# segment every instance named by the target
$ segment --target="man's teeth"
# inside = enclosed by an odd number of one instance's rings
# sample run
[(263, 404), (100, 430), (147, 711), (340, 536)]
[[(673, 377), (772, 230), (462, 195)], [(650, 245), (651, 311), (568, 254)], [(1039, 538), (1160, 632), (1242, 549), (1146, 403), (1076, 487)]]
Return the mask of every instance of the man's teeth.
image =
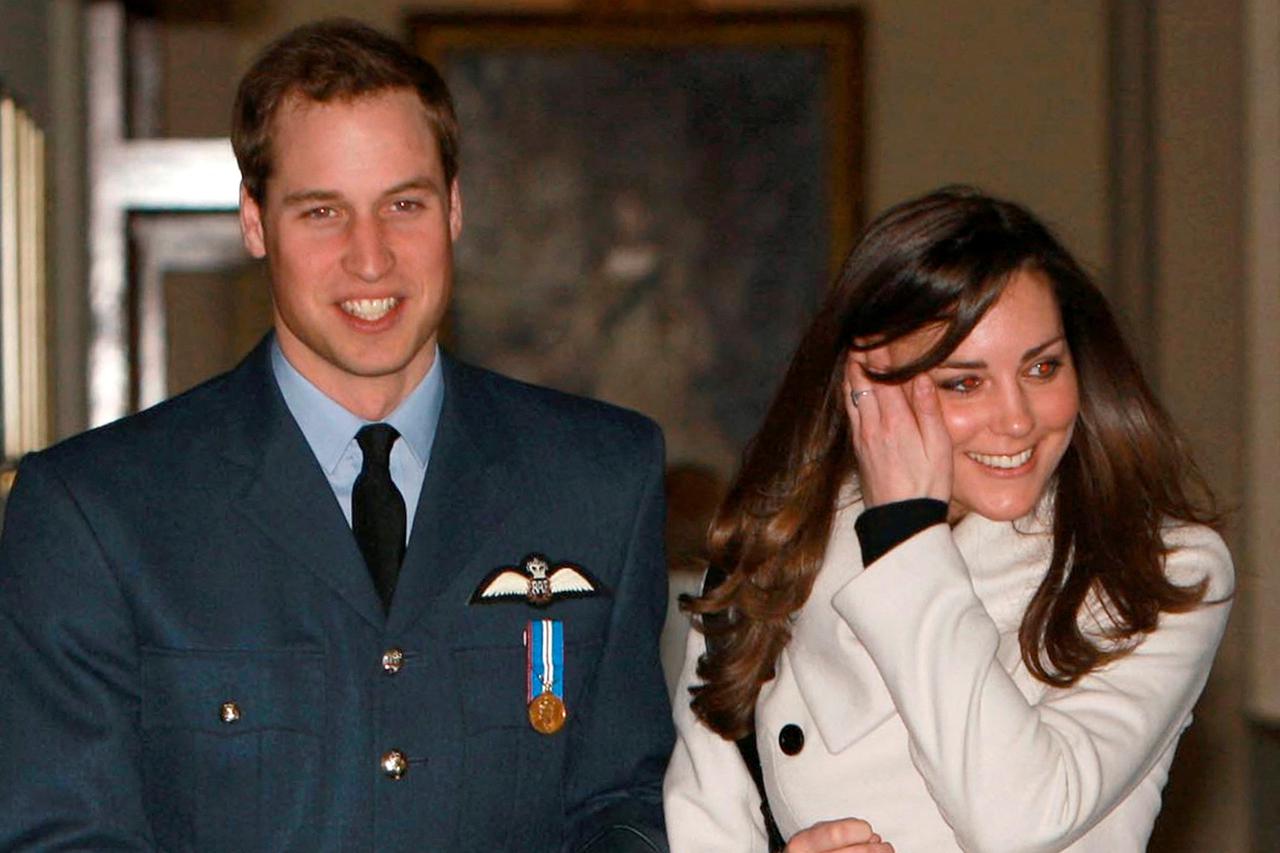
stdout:
[(367, 321), (375, 321), (383, 317), (394, 307), (398, 304), (399, 299), (394, 297), (387, 297), (378, 299), (368, 299), (348, 300), (341, 303), (341, 307), (346, 313)]
[(971, 459), (990, 467), (1002, 469), (1014, 469), (1024, 464), (1031, 458), (1034, 448), (1030, 448), (1018, 454), (1010, 456), (1002, 455), (992, 455), (980, 454), (971, 452), (967, 454)]

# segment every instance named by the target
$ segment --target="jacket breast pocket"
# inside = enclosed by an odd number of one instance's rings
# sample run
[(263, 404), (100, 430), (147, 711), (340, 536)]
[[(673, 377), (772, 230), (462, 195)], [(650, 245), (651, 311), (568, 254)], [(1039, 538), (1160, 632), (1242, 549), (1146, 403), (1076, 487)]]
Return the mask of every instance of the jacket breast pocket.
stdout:
[(324, 689), (323, 655), (315, 651), (198, 651), (194, 650), (143, 649), (141, 716), (144, 776), (149, 814), (158, 845), (167, 850), (313, 850), (320, 798)]
[(601, 646), (598, 640), (567, 643), (563, 657), (566, 717), (562, 728), (552, 734), (542, 734), (532, 728), (527, 707), (528, 684), (524, 649), (519, 646), (456, 648), (453, 653), (460, 687), (459, 696), (463, 720), (466, 775), (462, 780), (460, 835), (454, 851), (558, 849), (565, 815), (561, 794), (565, 786), (566, 760), (581, 714), (586, 713), (587, 694)]

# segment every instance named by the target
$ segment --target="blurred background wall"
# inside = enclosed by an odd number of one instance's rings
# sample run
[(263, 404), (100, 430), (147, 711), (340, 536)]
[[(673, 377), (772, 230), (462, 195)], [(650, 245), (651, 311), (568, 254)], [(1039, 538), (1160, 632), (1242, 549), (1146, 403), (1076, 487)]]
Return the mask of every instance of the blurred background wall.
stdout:
[[(1263, 0), (863, 0), (864, 68), (862, 211), (868, 214), (940, 183), (969, 182), (1025, 203), (1058, 227), (1071, 249), (1095, 271), (1121, 314), (1156, 388), (1185, 432), (1231, 515), (1228, 535), (1241, 578), (1233, 621), (1195, 724), (1183, 740), (1151, 850), (1274, 851), (1280, 844), (1280, 644), (1269, 630), (1280, 620), (1279, 499), (1268, 482), (1280, 464), (1280, 303), (1280, 230), (1280, 1)], [(85, 70), (91, 4), (80, 0), (0, 0), (0, 81), (44, 123), (50, 138), (51, 388), (56, 437), (72, 434), (89, 424), (87, 369), (89, 338)], [(144, 52), (150, 65), (129, 70), (134, 88), (154, 86), (146, 116), (135, 110), (129, 132), (154, 137), (225, 137), (234, 84), (258, 49), (286, 28), (323, 15), (349, 14), (407, 38), (407, 15), (416, 12), (538, 12), (564, 9), (558, 0), (458, 0), (446, 6), (402, 0), (154, 0), (130, 4), (124, 53)], [(173, 303), (169, 373), (186, 385), (238, 356), (256, 334), (236, 313), (263, 308), (252, 270), (216, 277), (180, 268), (162, 283)], [(232, 318), (219, 342), (184, 352), (182, 322), (201, 323), (211, 310)], [(788, 11), (809, 8), (793, 0), (707, 1), (700, 8)]]

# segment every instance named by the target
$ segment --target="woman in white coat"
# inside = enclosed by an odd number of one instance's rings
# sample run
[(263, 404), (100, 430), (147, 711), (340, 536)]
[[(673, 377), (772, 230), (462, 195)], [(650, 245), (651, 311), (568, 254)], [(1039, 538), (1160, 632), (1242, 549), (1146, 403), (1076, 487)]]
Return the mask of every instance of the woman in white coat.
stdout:
[(1230, 557), (1215, 531), (1211, 496), (1142, 377), (1100, 292), (1054, 236), (1024, 208), (963, 189), (946, 189), (896, 207), (874, 221), (848, 260), (802, 344), (709, 534), (710, 565), (724, 580), (690, 604), (702, 630), (691, 634), (675, 710), (679, 738), (665, 782), (666, 819), (673, 853), (768, 850), (760, 797), (734, 740), (755, 737), (769, 810), (789, 851), (1090, 851), (1121, 853), (1145, 849), (1179, 736), (1189, 723), (1224, 628), (1233, 587)]

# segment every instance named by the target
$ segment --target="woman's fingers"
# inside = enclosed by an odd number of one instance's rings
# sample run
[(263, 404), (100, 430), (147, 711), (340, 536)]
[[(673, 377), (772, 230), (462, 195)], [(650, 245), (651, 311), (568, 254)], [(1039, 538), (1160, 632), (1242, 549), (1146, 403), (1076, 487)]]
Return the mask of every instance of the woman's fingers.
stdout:
[(899, 384), (873, 383), (872, 388), (880, 423), (886, 432), (891, 433), (895, 438), (899, 437), (910, 438), (915, 428), (915, 418), (907, 399), (904, 386)]
[(868, 853), (892, 853), (892, 847), (884, 843), (865, 820), (854, 818), (820, 822), (794, 835), (785, 848), (785, 853)]
[(851, 383), (861, 378), (860, 365), (865, 362), (865, 353), (850, 349), (852, 350), (847, 350), (845, 365), (845, 381)]
[(927, 375), (921, 374), (911, 380), (911, 407), (921, 436), (925, 454), (934, 464), (935, 478), (927, 496), (949, 501), (953, 469), (952, 442), (943, 417), (937, 388)]
[(844, 388), (844, 402), (853, 430), (855, 440), (870, 427), (874, 429), (879, 421), (879, 414), (876, 408), (876, 388), (865, 368), (866, 353), (850, 351), (846, 360)]
[(952, 475), (951, 447), (935, 386), (926, 374), (904, 383), (894, 384), (878, 382), (875, 377), (890, 369), (887, 351), (881, 348), (866, 352), (850, 352), (846, 360), (843, 387), (864, 504), (868, 507), (918, 497), (949, 499)]
[[(875, 417), (868, 422), (868, 426), (883, 426), (886, 433), (894, 439), (905, 433), (909, 435), (915, 419), (903, 385), (878, 382), (875, 377), (891, 370), (892, 364), (886, 347), (876, 349), (856, 354), (855, 363), (860, 369), (857, 376), (853, 379), (854, 393), (860, 395), (857, 402), (869, 401), (874, 403)], [(871, 392), (863, 397), (861, 388)]]

